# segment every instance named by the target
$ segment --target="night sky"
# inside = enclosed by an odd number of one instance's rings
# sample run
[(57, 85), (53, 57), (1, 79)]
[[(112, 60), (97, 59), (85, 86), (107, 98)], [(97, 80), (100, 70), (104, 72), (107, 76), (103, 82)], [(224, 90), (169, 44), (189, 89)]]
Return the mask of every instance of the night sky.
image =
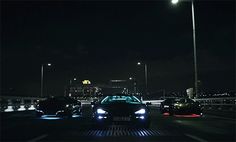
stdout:
[[(148, 67), (148, 83), (150, 92), (156, 92), (162, 89), (169, 91), (183, 91), (193, 86), (194, 82), (193, 49), (192, 30), (191, 7), (191, 3), (187, 1), (180, 2), (178, 5), (171, 5), (170, 1), (166, 0), (160, 1), (105, 1), (101, 2), (97, 1), (27, 1), (6, 1), (2, 0), (1, 6), (1, 91), (6, 92), (10, 91), (21, 94), (36, 96), (40, 94), (40, 74), (41, 64), (50, 62), (53, 65), (49, 68), (45, 68), (45, 85), (49, 93), (54, 95), (63, 94), (64, 86), (68, 84), (70, 79), (76, 76), (78, 80), (88, 79), (95, 84), (106, 84), (111, 79), (127, 79), (131, 76), (136, 77), (141, 85), (144, 83), (144, 67), (136, 65), (137, 61), (141, 61), (147, 63)], [(235, 1), (218, 1), (195, 1), (196, 38), (197, 50), (198, 72), (198, 77), (201, 82), (201, 90), (206, 91), (222, 91), (235, 90)]]

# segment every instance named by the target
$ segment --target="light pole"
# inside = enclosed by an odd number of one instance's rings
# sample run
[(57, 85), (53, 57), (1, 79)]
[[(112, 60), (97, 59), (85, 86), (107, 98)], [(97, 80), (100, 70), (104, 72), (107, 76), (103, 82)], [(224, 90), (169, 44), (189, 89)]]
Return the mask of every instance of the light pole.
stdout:
[[(148, 70), (147, 65), (145, 62), (144, 64), (145, 78), (145, 92), (147, 96), (148, 92), (148, 78), (147, 80), (148, 77), (148, 73), (147, 75)], [(141, 65), (141, 62), (138, 62), (137, 65)]]
[[(73, 80), (74, 81), (76, 81), (78, 79), (74, 77)], [(72, 83), (72, 79), (70, 79), (70, 86)]]
[(135, 96), (137, 91), (135, 90), (137, 90), (136, 87), (136, 79), (132, 77), (130, 77), (129, 80), (132, 81), (133, 81), (133, 88), (134, 94)]
[[(194, 72), (195, 84), (194, 82), (195, 86), (195, 92), (196, 96), (194, 97), (198, 98), (198, 79), (197, 66), (197, 62), (196, 47), (196, 42), (195, 27), (195, 21), (194, 6), (194, 0), (191, 0), (191, 6), (192, 20), (192, 24), (193, 36), (193, 40), (194, 56)], [(172, 4), (176, 4), (180, 1), (178, 0), (172, 0), (172, 2), (171, 0)]]
[(48, 64), (42, 64), (41, 67), (41, 97), (43, 97), (43, 89), (44, 87), (43, 88), (44, 84), (43, 82), (44, 78), (44, 65), (49, 66), (51, 66), (51, 63), (46, 63)]

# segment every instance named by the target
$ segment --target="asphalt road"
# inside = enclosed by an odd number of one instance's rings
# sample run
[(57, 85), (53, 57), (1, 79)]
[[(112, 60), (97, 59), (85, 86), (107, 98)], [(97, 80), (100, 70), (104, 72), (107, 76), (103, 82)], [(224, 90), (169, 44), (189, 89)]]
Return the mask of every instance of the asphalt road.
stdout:
[(113, 125), (100, 128), (95, 127), (91, 120), (91, 108), (87, 105), (83, 106), (82, 116), (66, 119), (51, 118), (49, 119), (40, 119), (35, 117), (33, 112), (7, 113), (1, 114), (1, 141), (24, 141), (28, 142), (45, 141), (49, 142), (54, 141), (63, 141), (61, 142), (74, 141), (79, 142), (83, 141), (87, 142), (94, 141), (110, 141), (114, 142), (117, 141), (121, 142), (125, 141), (130, 142), (149, 141), (153, 142), (162, 141), (180, 141), (182, 142), (187, 141), (205, 142), (210, 141), (214, 142), (219, 141), (225, 142), (232, 141), (236, 141), (236, 123), (235, 119), (227, 118), (204, 114), (203, 117), (197, 118), (190, 118), (170, 116), (164, 116), (160, 114), (157, 108), (151, 108), (151, 125), (149, 129)]

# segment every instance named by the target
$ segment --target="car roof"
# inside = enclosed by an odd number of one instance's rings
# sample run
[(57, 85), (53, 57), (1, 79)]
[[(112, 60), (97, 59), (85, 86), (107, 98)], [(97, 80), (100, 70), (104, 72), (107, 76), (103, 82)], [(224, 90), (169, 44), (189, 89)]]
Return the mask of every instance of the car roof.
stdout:
[(104, 96), (135, 96), (131, 94), (125, 94), (119, 93), (121, 94), (118, 93), (116, 94), (107, 94)]

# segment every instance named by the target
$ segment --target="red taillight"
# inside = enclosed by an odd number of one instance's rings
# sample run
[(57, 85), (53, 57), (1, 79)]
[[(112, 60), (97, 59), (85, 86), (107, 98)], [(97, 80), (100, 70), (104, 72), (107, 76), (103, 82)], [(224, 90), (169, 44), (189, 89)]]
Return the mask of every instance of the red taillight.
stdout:
[(201, 117), (201, 115), (195, 114), (191, 114), (187, 115), (173, 115), (176, 117), (185, 117), (190, 118)]
[(164, 116), (169, 116), (171, 114), (168, 112), (163, 113)]

